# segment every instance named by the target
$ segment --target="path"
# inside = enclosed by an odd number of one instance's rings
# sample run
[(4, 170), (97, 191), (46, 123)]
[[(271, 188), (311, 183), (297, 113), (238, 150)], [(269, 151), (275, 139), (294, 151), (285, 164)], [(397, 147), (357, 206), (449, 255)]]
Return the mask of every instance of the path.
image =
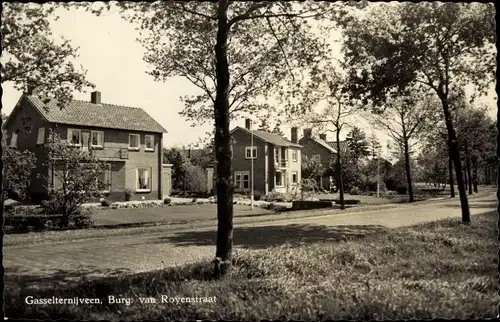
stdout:
[[(215, 228), (189, 229), (171, 232), (82, 240), (64, 244), (60, 243), (38, 245), (4, 246), (5, 283), (12, 285), (17, 280), (31, 280), (39, 282), (45, 279), (58, 279), (61, 283), (67, 278), (79, 277), (84, 275), (97, 276), (129, 273), (159, 269), (163, 267), (183, 264), (213, 257), (215, 250)], [(392, 228), (445, 218), (461, 216), (459, 199), (424, 204), (411, 205), (379, 211), (373, 210), (360, 212), (263, 222), (236, 224), (234, 232), (234, 242), (236, 246), (252, 249), (267, 247), (285, 243), (306, 242), (335, 239), (343, 235), (362, 234), (385, 227)], [(489, 196), (470, 200), (471, 215), (495, 210), (497, 203), (494, 193)]]

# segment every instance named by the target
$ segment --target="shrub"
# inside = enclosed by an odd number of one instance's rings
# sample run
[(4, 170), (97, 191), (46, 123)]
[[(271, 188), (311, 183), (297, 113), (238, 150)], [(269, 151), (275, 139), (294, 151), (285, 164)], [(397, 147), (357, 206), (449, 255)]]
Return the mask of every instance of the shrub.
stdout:
[(12, 147), (5, 147), (3, 150), (3, 192), (4, 198), (11, 198), (17, 200), (26, 200), (29, 189), (31, 180), (31, 172), (35, 167), (36, 159), (34, 153), (27, 151), (20, 151), (19, 149)]
[(282, 193), (274, 191), (270, 192), (265, 198), (266, 201), (284, 202), (286, 200), (286, 196)]
[(163, 201), (164, 204), (167, 205), (171, 204), (171, 200), (172, 201), (170, 197), (166, 197)]
[(196, 203), (197, 202), (197, 198), (193, 198), (192, 201), (192, 203)]
[(104, 207), (109, 207), (111, 206), (111, 202), (109, 200), (105, 199), (104, 199), (102, 200), (101, 201), (101, 206)]
[(72, 221), (74, 226), (80, 228), (92, 226), (94, 224), (94, 220), (92, 218), (93, 210), (90, 208), (84, 208), (80, 207), (77, 211), (76, 213), (71, 216), (70, 217), (70, 221)]
[(254, 190), (254, 200), (257, 201), (261, 199), (262, 195), (262, 193), (261, 192), (256, 190), (255, 192)]
[(398, 185), (395, 190), (399, 195), (403, 195), (407, 194), (407, 186), (402, 185)]
[(189, 162), (185, 164), (185, 177), (186, 189), (191, 192), (195, 193), (199, 193), (201, 192), (205, 193), (207, 189), (207, 179), (205, 171), (200, 167), (192, 164)]
[(130, 201), (132, 197), (133, 193), (133, 191), (131, 189), (127, 188), (125, 190), (125, 199), (126, 201)]
[(361, 191), (358, 187), (355, 186), (351, 188), (349, 192), (349, 194), (354, 195), (358, 195), (362, 192)]

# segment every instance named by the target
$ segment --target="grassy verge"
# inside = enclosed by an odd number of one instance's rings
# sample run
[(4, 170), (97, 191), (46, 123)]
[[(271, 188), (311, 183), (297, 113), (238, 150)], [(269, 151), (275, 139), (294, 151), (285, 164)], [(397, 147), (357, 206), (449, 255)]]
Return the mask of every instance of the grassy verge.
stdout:
[[(23, 245), (70, 242), (87, 239), (116, 237), (143, 234), (151, 234), (188, 229), (216, 227), (217, 223), (215, 219), (193, 221), (156, 223), (153, 225), (149, 224), (139, 227), (115, 228), (92, 228), (76, 230), (56, 231), (34, 232), (19, 234), (8, 234), (4, 235), (4, 246), (19, 246)], [(349, 213), (353, 213), (371, 210), (380, 210), (406, 206), (404, 205), (388, 204), (390, 205), (361, 205), (347, 210), (331, 209), (308, 210), (279, 213), (258, 216), (254, 215), (246, 217), (241, 216), (234, 218), (234, 224), (242, 224), (258, 222), (269, 222), (290, 219), (322, 216)]]
[[(278, 319), (310, 320), (323, 319), (347, 319), (351, 320), (456, 318), (463, 319), (492, 318), (497, 315), (498, 294), (497, 283), (497, 218), (496, 211), (476, 216), (471, 225), (461, 225), (457, 219), (451, 219), (381, 232), (358, 239), (337, 243), (325, 242), (296, 246), (284, 245), (263, 250), (239, 251), (234, 261), (234, 269), (231, 278), (217, 281), (211, 279), (212, 263), (205, 262), (153, 272), (88, 281), (81, 281), (72, 286), (35, 289), (33, 281), (20, 280), (15, 283), (6, 276), (5, 305), (6, 316), (12, 318), (51, 318), (125, 320), (154, 319), (208, 319), (245, 320)], [(61, 297), (102, 298), (102, 305), (26, 305), (25, 298), (30, 295), (41, 298)], [(214, 303), (161, 303), (162, 295), (170, 297), (217, 297)], [(131, 304), (108, 304), (108, 295), (131, 299)], [(157, 304), (142, 304), (139, 297), (154, 297)]]

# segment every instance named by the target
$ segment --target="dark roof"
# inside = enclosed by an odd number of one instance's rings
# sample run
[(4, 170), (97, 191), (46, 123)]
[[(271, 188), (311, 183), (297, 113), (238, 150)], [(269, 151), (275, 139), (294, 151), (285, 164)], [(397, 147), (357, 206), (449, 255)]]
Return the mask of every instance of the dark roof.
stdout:
[(122, 106), (104, 103), (100, 104), (94, 104), (90, 102), (77, 100), (72, 101), (62, 109), (57, 106), (55, 100), (45, 104), (38, 96), (26, 96), (37, 110), (48, 122), (73, 125), (118, 129), (160, 133), (168, 132), (145, 111), (140, 108)]
[[(310, 140), (312, 140), (329, 151), (333, 153), (335, 153), (337, 152), (336, 147), (332, 146), (327, 142), (315, 136), (308, 137), (309, 141)], [(299, 141), (301, 141), (307, 138), (307, 137), (304, 137)]]
[[(348, 147), (348, 141), (344, 140), (345, 141), (340, 141), (341, 150), (346, 151)], [(335, 141), (328, 141), (330, 142), (325, 142), (329, 145), (335, 148), (336, 150), (337, 146), (337, 142)]]
[(237, 127), (232, 130), (231, 133), (232, 133), (238, 129), (239, 129), (249, 134), (253, 133), (254, 136), (257, 137), (265, 142), (270, 143), (274, 145), (281, 146), (295, 147), (302, 148), (302, 146), (296, 143), (294, 143), (288, 140), (277, 134), (272, 133), (258, 130), (249, 130), (245, 128), (237, 126)]

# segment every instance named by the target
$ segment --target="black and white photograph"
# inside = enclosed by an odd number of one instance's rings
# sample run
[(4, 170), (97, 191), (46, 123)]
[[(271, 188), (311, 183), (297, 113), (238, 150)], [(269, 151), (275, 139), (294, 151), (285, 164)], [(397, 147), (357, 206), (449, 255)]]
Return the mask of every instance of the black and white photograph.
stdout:
[(1, 16), (2, 267), (5, 319), (143, 321), (231, 320), (236, 321), (289, 320), (315, 321), (334, 320), (490, 319), (499, 317), (498, 169), (500, 165), (497, 144), (500, 133), (496, 86), (497, 60), (495, 6), (493, 2), (259, 1), (171, 1), (3, 2)]

